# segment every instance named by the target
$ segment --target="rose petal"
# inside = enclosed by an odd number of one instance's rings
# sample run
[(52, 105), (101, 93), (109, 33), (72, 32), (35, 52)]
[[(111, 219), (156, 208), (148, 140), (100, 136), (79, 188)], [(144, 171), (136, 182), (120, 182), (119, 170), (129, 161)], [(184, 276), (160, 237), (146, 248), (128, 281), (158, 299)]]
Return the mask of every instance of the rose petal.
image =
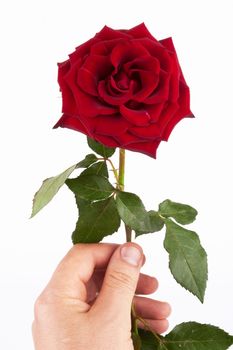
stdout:
[(176, 53), (176, 52), (173, 42), (172, 37), (169, 37), (161, 40), (159, 40), (160, 44), (164, 46), (167, 49), (172, 52)]
[(130, 127), (130, 132), (135, 135), (146, 140), (151, 140), (160, 139), (161, 137), (161, 131), (158, 124), (150, 124), (149, 126), (145, 127)]
[(129, 90), (130, 81), (128, 76), (122, 70), (118, 75), (112, 76), (110, 77), (109, 81), (109, 85), (111, 89), (111, 91), (114, 91), (115, 89), (115, 93), (118, 94), (124, 93), (128, 90)]
[(149, 105), (145, 105), (145, 108), (150, 116), (151, 120), (151, 123), (154, 123), (158, 121), (162, 111), (164, 107), (164, 103), (158, 103), (160, 104)]
[(83, 133), (87, 135), (89, 135), (89, 133), (88, 131), (78, 117), (71, 116), (66, 114), (63, 114), (62, 116), (54, 126), (53, 128), (57, 128), (60, 127), (64, 128), (64, 127), (78, 131)]
[(150, 56), (146, 57), (146, 56), (142, 57), (137, 57), (131, 61), (124, 64), (123, 67), (123, 69), (128, 75), (132, 69), (140, 69), (150, 71), (156, 73), (154, 74), (158, 74), (160, 71), (160, 63), (158, 59), (154, 57)]
[(92, 95), (97, 96), (98, 96), (98, 92), (97, 87), (98, 81), (103, 79), (107, 76), (109, 75), (113, 68), (110, 62), (108, 57), (97, 55), (91, 55), (86, 58), (86, 59), (84, 63), (81, 67), (78, 72), (78, 77), (77, 81), (79, 86), (86, 92)]
[(177, 103), (167, 102), (166, 106), (162, 111), (160, 115), (159, 120), (157, 124), (159, 127), (161, 131), (161, 135), (163, 134), (165, 129), (172, 119), (174, 118), (175, 114), (179, 109), (179, 104)]
[(170, 76), (170, 80), (169, 95), (169, 101), (174, 102), (178, 100), (179, 96), (179, 88), (180, 70), (179, 66), (175, 55), (173, 55), (173, 65), (172, 72)]
[(144, 100), (144, 103), (149, 104), (155, 104), (159, 103), (164, 102), (168, 99), (169, 93), (169, 83), (170, 77), (168, 73), (162, 70), (160, 71), (159, 82), (154, 92)]
[(158, 83), (159, 79), (160, 65), (158, 60), (154, 57), (148, 56), (149, 57), (137, 58), (123, 65), (123, 70), (133, 79), (139, 83), (141, 87), (133, 96), (133, 100), (141, 102), (152, 93), (155, 89)]
[(120, 145), (113, 137), (105, 136), (106, 135), (95, 134), (94, 138), (98, 141), (109, 147), (119, 147)]
[(124, 118), (125, 118), (131, 123), (134, 125), (139, 126), (144, 126), (149, 124), (150, 117), (149, 113), (145, 110), (141, 109), (142, 110), (138, 110), (127, 108), (125, 105), (121, 105), (120, 107), (120, 111)]
[[(162, 125), (163, 123), (164, 127), (162, 138), (163, 140), (167, 141), (172, 131), (178, 122), (184, 118), (189, 117), (193, 117), (192, 113), (190, 109), (190, 96), (189, 89), (185, 83), (181, 82), (180, 83), (180, 91), (178, 104), (176, 110), (174, 110), (173, 116), (168, 121), (168, 117), (166, 123), (162, 120), (161, 119), (161, 123)], [(171, 111), (169, 111), (169, 114), (171, 114)], [(174, 105), (173, 108), (175, 108)]]
[(144, 23), (142, 23), (128, 30), (127, 33), (131, 35), (135, 38), (144, 38), (146, 37), (156, 42), (158, 41), (152, 36), (152, 35), (149, 31)]
[(137, 41), (143, 45), (149, 53), (152, 56), (158, 59), (160, 63), (161, 69), (162, 69), (167, 72), (170, 72), (171, 68), (171, 60), (168, 51), (164, 49), (163, 44), (162, 46), (159, 42), (151, 41), (153, 40), (146, 38), (142, 38), (144, 39), (138, 39), (134, 40)]
[(143, 153), (153, 158), (156, 158), (156, 152), (161, 140), (153, 140), (155, 141), (147, 142), (142, 142), (134, 143), (127, 145), (127, 149), (133, 151)]
[(179, 89), (179, 101), (178, 99), (179, 107), (179, 112), (185, 115), (192, 114), (191, 110), (190, 109), (190, 92), (189, 88), (186, 84), (181, 81), (180, 80)]
[(102, 41), (95, 43), (97, 44), (92, 45), (90, 50), (90, 54), (102, 55), (106, 56), (109, 55), (112, 50), (117, 44), (123, 40), (122, 38), (115, 38), (117, 39), (107, 40)]
[(91, 38), (91, 39), (87, 41), (81, 45), (77, 47), (73, 53), (69, 54), (69, 57), (71, 64), (75, 63), (77, 60), (84, 57), (89, 53), (91, 46), (98, 42), (99, 41), (95, 38)]
[(115, 137), (115, 138), (119, 145), (121, 145), (122, 148), (126, 147), (127, 149), (127, 146), (133, 143), (137, 143), (142, 142), (142, 139), (141, 139), (134, 135), (129, 132), (131, 131), (127, 131), (127, 132), (121, 134)]
[(100, 114), (107, 114), (107, 115), (116, 113), (116, 109), (112, 106), (110, 106), (104, 103), (97, 98), (97, 97), (89, 95), (88, 94), (83, 92), (79, 87), (77, 83), (75, 78), (77, 73), (76, 74), (77, 69), (74, 65), (64, 78), (72, 91), (75, 98), (78, 111), (80, 115), (92, 118), (97, 116)]
[(95, 119), (95, 124), (96, 122), (95, 129), (95, 133), (102, 134), (100, 135), (110, 136), (114, 137), (119, 135), (125, 133), (128, 128), (128, 123), (120, 116), (122, 115), (118, 115), (116, 116), (100, 116)]
[(124, 63), (132, 60), (136, 58), (137, 57), (148, 56), (149, 54), (142, 44), (137, 41), (132, 41), (124, 40), (126, 41), (122, 41), (114, 47), (111, 53), (110, 58), (113, 65), (116, 68), (123, 64)]
[(132, 92), (128, 91), (126, 93), (119, 95), (110, 95), (106, 85), (106, 82), (103, 80), (99, 82), (98, 87), (98, 92), (101, 98), (107, 103), (111, 105), (116, 106), (126, 103), (130, 98), (131, 97), (131, 93)]
[(132, 73), (137, 73), (138, 77), (139, 76), (138, 80), (140, 80), (141, 85), (141, 89), (136, 93), (132, 96), (132, 100), (139, 102), (141, 102), (145, 100), (156, 88), (158, 84), (159, 79), (157, 74), (150, 71), (136, 70), (135, 68), (133, 71), (132, 69)]
[(169, 50), (174, 53), (175, 53), (177, 61), (179, 66), (180, 72), (180, 80), (186, 84), (187, 85), (181, 68), (179, 64), (179, 62), (176, 51), (174, 45), (173, 41), (171, 37), (161, 40), (160, 41), (161, 44)]
[(130, 37), (131, 36), (124, 32), (123, 32), (120, 30), (115, 30), (107, 26), (104, 26), (100, 32), (96, 33), (95, 38), (97, 38), (99, 40), (110, 40), (114, 39), (119, 38), (129, 39)]
[(62, 63), (58, 63), (58, 82), (60, 86), (60, 90), (62, 93), (62, 112), (64, 113), (71, 114), (75, 114), (77, 113), (77, 109), (75, 100), (72, 91), (69, 86), (66, 82), (64, 78), (65, 74), (66, 75), (70, 68), (70, 63), (68, 59), (67, 61), (66, 61)]

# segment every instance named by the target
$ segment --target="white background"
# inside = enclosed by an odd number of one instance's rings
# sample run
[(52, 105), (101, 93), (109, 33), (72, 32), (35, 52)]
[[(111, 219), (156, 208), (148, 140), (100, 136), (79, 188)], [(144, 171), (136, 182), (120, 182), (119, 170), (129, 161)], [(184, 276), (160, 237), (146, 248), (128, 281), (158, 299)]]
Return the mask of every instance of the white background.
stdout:
[[(160, 282), (160, 289), (152, 297), (168, 301), (172, 304), (173, 312), (170, 318), (170, 330), (178, 323), (190, 320), (214, 324), (233, 334), (233, 294), (232, 170), (232, 80), (233, 76), (232, 25), (231, 1), (174, 1), (138, 0), (56, 1), (9, 1), (2, 3), (0, 11), (1, 55), (0, 75), (1, 121), (0, 133), (1, 151), (1, 188), (0, 295), (0, 344), (3, 349), (32, 349), (31, 328), (34, 301), (45, 285), (59, 261), (72, 245), (70, 236), (75, 224), (77, 214), (73, 197), (66, 188), (62, 189), (54, 201), (35, 218), (29, 221), (32, 197), (44, 178), (55, 175), (84, 157), (88, 152), (84, 136), (67, 129), (51, 129), (60, 116), (61, 99), (57, 82), (57, 62), (65, 60), (75, 47), (91, 37), (106, 24), (114, 28), (129, 28), (144, 21), (151, 33), (158, 39), (172, 36), (187, 81), (191, 89), (192, 110), (197, 119), (185, 119), (178, 124), (171, 135), (169, 142), (160, 144), (157, 160), (131, 152), (127, 152), (126, 174), (126, 190), (138, 193), (143, 199), (147, 209), (156, 209), (158, 203), (167, 198), (193, 205), (199, 210), (198, 220), (192, 225), (192, 229), (197, 231), (209, 256), (209, 279), (204, 306), (177, 284), (169, 274), (167, 254), (162, 247), (164, 232), (140, 237), (137, 242), (142, 245), (148, 259), (142, 271), (157, 276)], [(110, 237), (104, 241), (124, 242), (124, 236), (123, 231)]]

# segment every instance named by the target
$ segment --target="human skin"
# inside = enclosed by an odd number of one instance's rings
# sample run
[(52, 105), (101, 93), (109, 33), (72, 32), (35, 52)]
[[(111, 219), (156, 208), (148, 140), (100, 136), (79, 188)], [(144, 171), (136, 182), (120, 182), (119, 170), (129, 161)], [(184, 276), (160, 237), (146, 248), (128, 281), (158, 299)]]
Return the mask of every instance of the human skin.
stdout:
[[(145, 256), (140, 246), (135, 243), (126, 243), (122, 245), (106, 243), (91, 244), (77, 244), (73, 246), (59, 264), (46, 287), (38, 297), (34, 306), (34, 320), (32, 326), (32, 332), (35, 350), (134, 350), (131, 335), (131, 305), (133, 300), (137, 315), (145, 319), (152, 329), (158, 333), (164, 333), (168, 327), (167, 317), (170, 313), (170, 307), (168, 303), (158, 301), (137, 295), (144, 295), (153, 293), (157, 289), (158, 281), (153, 277), (140, 273), (141, 268), (145, 262)], [(139, 322), (138, 326), (143, 328), (143, 324)]]

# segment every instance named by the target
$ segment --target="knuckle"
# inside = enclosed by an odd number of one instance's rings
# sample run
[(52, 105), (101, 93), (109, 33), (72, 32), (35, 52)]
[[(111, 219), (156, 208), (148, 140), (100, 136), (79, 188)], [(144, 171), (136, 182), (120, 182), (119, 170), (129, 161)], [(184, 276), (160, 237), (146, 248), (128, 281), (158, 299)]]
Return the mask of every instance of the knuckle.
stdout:
[(122, 288), (127, 289), (130, 291), (134, 291), (134, 281), (132, 277), (126, 273), (120, 271), (114, 270), (109, 273), (108, 284), (111, 288)]
[(34, 304), (34, 316), (35, 320), (37, 320), (44, 317), (45, 314), (47, 314), (53, 305), (54, 304), (53, 299), (50, 295), (46, 293), (41, 293), (37, 298)]
[(47, 304), (43, 297), (39, 296), (36, 300), (34, 304), (34, 317), (37, 318), (39, 318), (37, 317), (41, 314), (41, 310), (44, 309), (45, 305), (47, 305)]

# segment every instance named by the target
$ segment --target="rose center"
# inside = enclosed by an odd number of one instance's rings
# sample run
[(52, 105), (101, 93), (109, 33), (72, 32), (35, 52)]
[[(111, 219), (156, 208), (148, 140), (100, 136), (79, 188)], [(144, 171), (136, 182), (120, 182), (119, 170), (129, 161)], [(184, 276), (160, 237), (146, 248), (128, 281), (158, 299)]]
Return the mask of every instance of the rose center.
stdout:
[(114, 75), (114, 79), (119, 89), (123, 90), (127, 90), (129, 89), (130, 81), (129, 77), (127, 75), (124, 71), (122, 71), (118, 72), (118, 73)]

